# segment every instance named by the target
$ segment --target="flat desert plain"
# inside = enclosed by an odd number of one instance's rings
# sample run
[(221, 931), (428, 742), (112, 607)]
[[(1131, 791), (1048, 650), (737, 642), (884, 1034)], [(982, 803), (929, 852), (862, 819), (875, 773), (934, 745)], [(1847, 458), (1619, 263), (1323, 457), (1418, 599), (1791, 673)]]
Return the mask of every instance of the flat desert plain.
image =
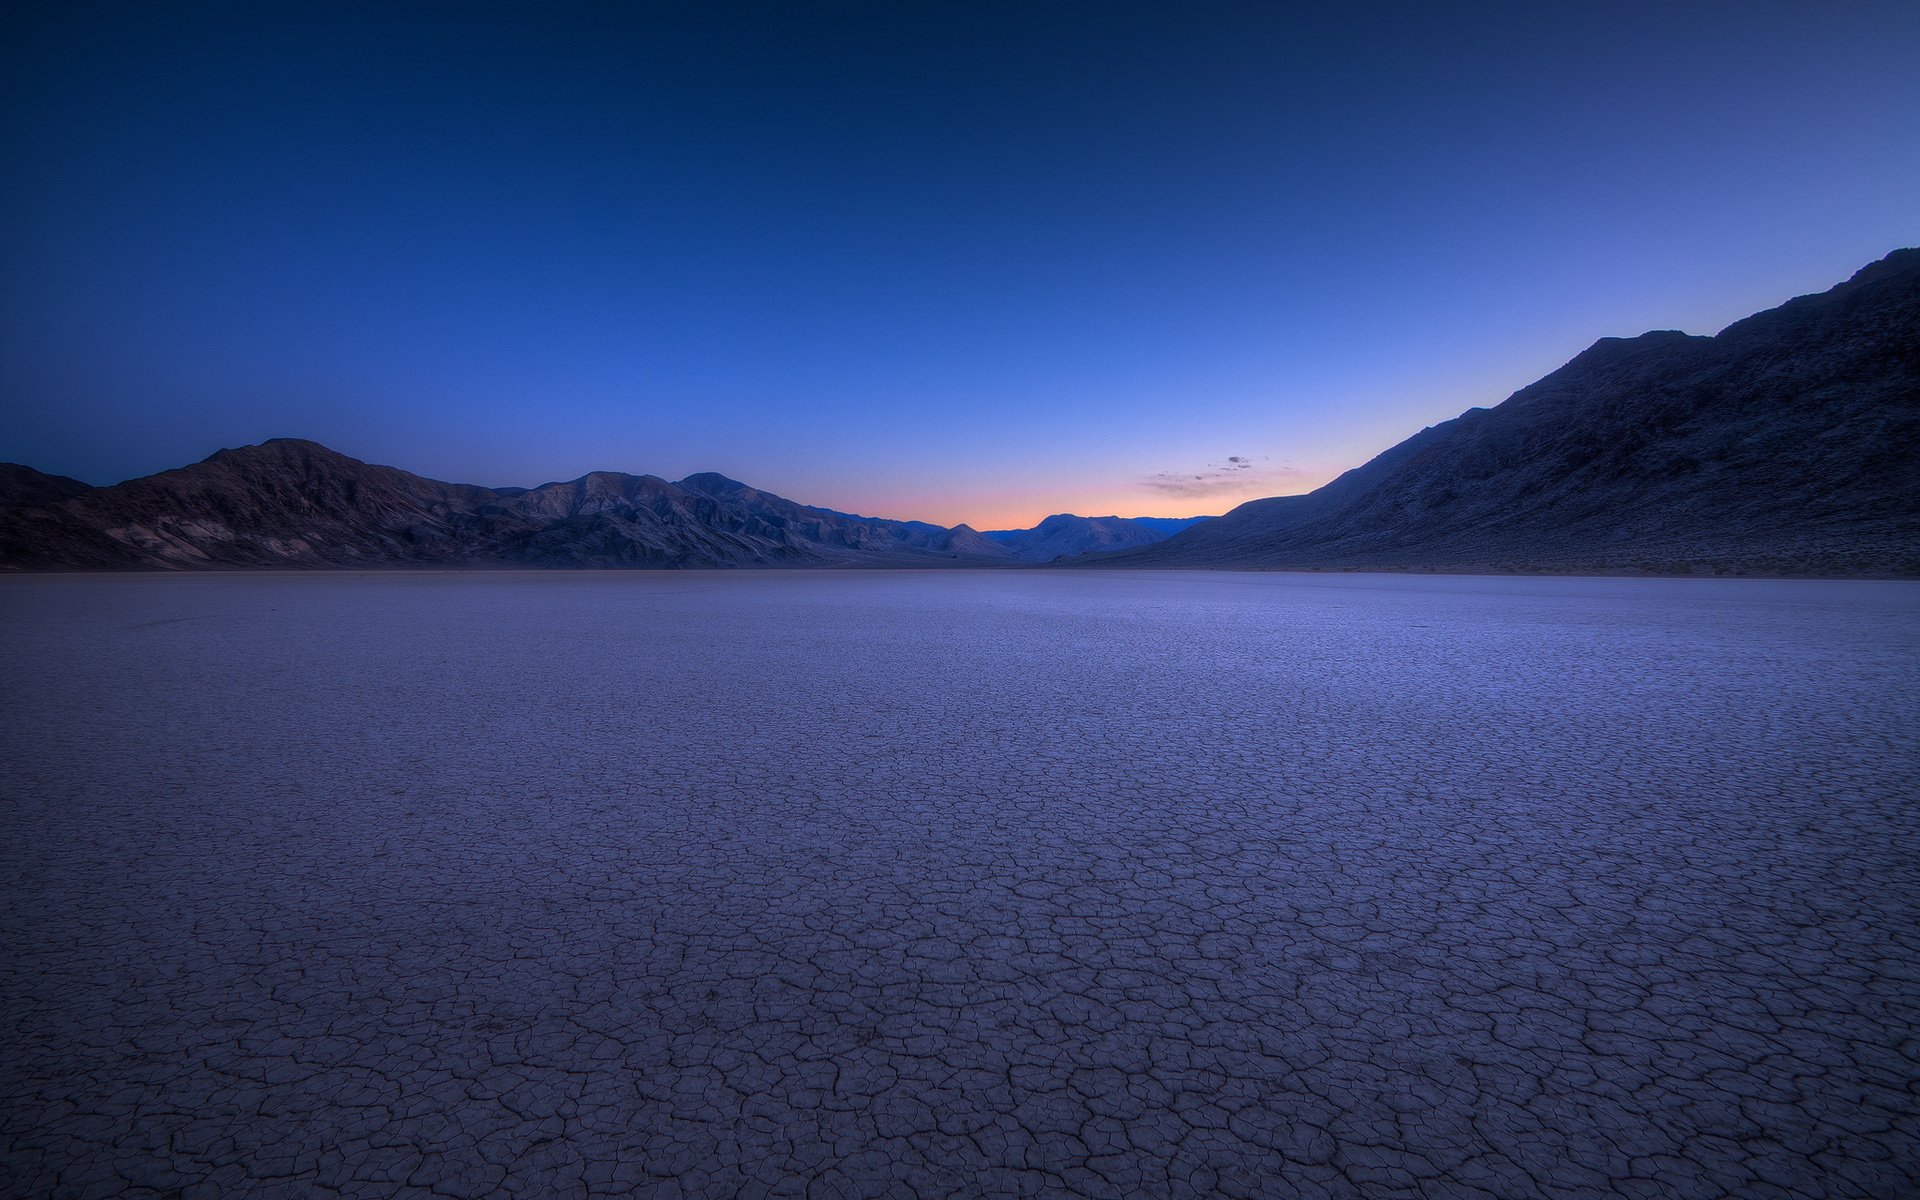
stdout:
[(1874, 1197), (1920, 1192), (1920, 591), (1899, 583), (1041, 572), (57, 576), (0, 579), (0, 1001), (0, 1194), (39, 1197), (743, 1196)]

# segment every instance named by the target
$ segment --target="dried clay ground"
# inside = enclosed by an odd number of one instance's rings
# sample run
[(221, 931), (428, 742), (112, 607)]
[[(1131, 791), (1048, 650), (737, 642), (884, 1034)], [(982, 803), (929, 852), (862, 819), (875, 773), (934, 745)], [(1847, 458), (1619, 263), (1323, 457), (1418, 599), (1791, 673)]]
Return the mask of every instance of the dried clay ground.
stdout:
[(19, 578), (0, 580), (0, 1001), (0, 1194), (25, 1197), (644, 1196), (1892, 1197), (1920, 1192), (1920, 588), (1913, 584), (1436, 577), (849, 573)]

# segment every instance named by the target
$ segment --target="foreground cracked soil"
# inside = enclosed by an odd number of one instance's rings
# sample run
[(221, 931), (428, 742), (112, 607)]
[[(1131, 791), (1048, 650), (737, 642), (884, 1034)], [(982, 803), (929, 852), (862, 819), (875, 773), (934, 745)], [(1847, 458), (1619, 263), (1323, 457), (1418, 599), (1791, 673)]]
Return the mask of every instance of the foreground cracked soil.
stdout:
[(1893, 584), (884, 573), (723, 576), (226, 577), (2, 580), (0, 1194), (23, 1197), (753, 1196), (1886, 1197), (1920, 1194), (1920, 588)]

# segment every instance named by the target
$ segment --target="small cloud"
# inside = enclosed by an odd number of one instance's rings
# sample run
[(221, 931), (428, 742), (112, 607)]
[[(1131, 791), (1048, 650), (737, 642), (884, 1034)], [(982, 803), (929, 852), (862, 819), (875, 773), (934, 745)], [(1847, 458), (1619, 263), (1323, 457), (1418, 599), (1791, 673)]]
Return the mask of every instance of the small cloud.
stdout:
[[(1283, 463), (1273, 467), (1257, 468), (1254, 458), (1244, 455), (1230, 455), (1220, 462), (1209, 463), (1199, 471), (1159, 472), (1140, 481), (1141, 486), (1173, 496), (1200, 497), (1232, 493), (1243, 493), (1271, 484), (1277, 485), (1281, 478), (1298, 474), (1297, 469)], [(1253, 472), (1250, 476), (1241, 472)]]

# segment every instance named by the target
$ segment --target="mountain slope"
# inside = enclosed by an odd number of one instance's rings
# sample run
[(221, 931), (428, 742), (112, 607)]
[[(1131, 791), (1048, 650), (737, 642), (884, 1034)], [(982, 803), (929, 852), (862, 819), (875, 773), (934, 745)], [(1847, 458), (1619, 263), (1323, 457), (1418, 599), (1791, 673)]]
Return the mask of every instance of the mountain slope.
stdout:
[(0, 463), (0, 508), (33, 507), (66, 499), (92, 490), (91, 485), (69, 477), (49, 475), (20, 464)]
[(1000, 545), (964, 524), (949, 528), (922, 522), (906, 522), (864, 517), (796, 503), (713, 473), (700, 473), (681, 480), (678, 486), (745, 512), (764, 525), (796, 541), (811, 545), (819, 553), (853, 562), (877, 556), (963, 556), (995, 561), (1012, 557)]
[(0, 565), (20, 569), (60, 569), (499, 565), (667, 567), (850, 565), (947, 565), (1007, 561), (1007, 552), (969, 529), (870, 519), (814, 509), (713, 476), (695, 476), (677, 485), (652, 476), (602, 472), (534, 488), (490, 488), (437, 482), (395, 468), (370, 465), (306, 440), (276, 439), (259, 445), (220, 451), (198, 464), (29, 506), (0, 509)]
[(990, 531), (983, 535), (1006, 547), (1014, 557), (1026, 562), (1047, 562), (1083, 554), (1113, 551), (1154, 544), (1205, 518), (1123, 518), (1115, 516), (1085, 517), (1072, 514), (1054, 514), (1031, 529)]
[(0, 561), (9, 565), (77, 568), (318, 565), (435, 560), (458, 542), (459, 524), (493, 497), (489, 490), (437, 483), (393, 468), (368, 466), (309, 442), (283, 438), (256, 446), (219, 451), (200, 463), (88, 492), (49, 505), (9, 512), (0, 518)]
[(1718, 572), (1784, 574), (1920, 574), (1920, 250), (1900, 250), (1825, 293), (1798, 298), (1703, 338), (1669, 331), (1602, 341), (1493, 409), (1477, 409), (1420, 433), (1308, 495), (1254, 501), (1152, 547), (1096, 560), (1099, 566)]

